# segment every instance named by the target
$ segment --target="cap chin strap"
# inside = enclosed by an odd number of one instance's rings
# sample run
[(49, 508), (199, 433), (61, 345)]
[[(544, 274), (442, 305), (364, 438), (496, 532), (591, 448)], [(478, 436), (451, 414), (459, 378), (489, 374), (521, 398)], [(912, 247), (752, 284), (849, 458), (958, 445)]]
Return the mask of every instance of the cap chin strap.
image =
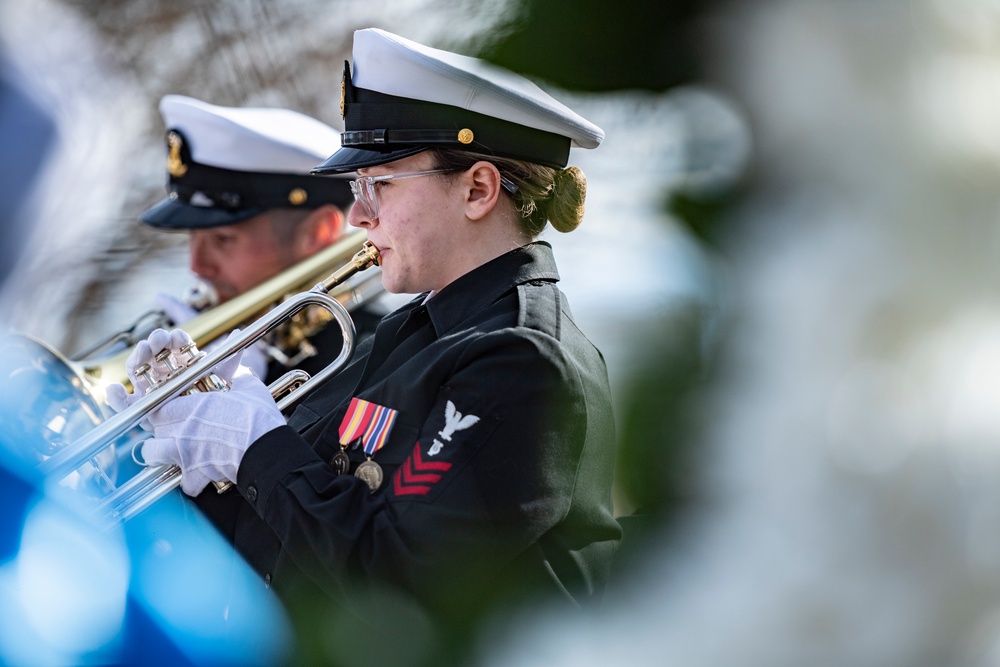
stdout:
[[(341, 146), (376, 146), (388, 144), (430, 144), (445, 143), (452, 144), (459, 141), (455, 130), (396, 130), (379, 129), (375, 130), (362, 130), (345, 132), (341, 134)], [(461, 143), (471, 143), (471, 141)]]

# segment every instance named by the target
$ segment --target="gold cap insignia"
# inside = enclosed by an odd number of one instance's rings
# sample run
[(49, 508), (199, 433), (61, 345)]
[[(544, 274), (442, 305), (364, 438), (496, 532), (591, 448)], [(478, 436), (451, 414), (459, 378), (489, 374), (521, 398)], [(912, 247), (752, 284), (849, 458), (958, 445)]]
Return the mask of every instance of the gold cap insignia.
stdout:
[(345, 108), (346, 98), (346, 81), (347, 73), (346, 70), (342, 76), (341, 88), (340, 107), (340, 112), (342, 120), (346, 118)]
[(307, 200), (308, 196), (306, 191), (302, 188), (296, 187), (289, 192), (288, 199), (292, 205), (297, 206), (304, 204)]
[(467, 128), (464, 128), (458, 132), (457, 140), (463, 144), (468, 144), (472, 142), (474, 138), (474, 134), (472, 130)]
[(183, 145), (183, 138), (177, 132), (171, 131), (167, 134), (168, 151), (167, 164), (167, 170), (170, 175), (176, 178), (182, 177), (187, 172), (188, 168), (183, 159), (181, 152)]

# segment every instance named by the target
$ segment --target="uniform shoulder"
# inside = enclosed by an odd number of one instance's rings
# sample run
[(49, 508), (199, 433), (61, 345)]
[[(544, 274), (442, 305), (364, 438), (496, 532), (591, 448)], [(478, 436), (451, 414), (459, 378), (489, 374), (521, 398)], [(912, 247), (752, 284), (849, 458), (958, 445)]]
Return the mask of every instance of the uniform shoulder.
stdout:
[(568, 304), (565, 296), (554, 282), (538, 280), (524, 283), (518, 286), (517, 295), (519, 305), (518, 326), (543, 333), (558, 339), (565, 319), (568, 314)]

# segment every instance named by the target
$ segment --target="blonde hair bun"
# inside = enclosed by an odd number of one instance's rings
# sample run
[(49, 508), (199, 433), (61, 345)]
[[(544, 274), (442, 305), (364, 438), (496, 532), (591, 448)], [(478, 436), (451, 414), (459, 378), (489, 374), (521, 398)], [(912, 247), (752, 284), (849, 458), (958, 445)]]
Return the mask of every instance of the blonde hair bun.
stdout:
[(551, 195), (547, 207), (548, 218), (554, 229), (560, 232), (570, 232), (577, 228), (583, 219), (586, 193), (586, 178), (582, 171), (576, 165), (555, 171)]

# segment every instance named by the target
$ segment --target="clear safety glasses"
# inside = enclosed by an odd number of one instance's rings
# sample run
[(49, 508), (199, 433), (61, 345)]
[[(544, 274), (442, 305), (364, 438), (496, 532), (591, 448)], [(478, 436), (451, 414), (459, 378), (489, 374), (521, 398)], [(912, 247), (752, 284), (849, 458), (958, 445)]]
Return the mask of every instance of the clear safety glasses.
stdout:
[[(460, 171), (456, 169), (435, 169), (421, 171), (397, 173), (375, 176), (363, 176), (350, 181), (350, 187), (356, 202), (360, 204), (366, 215), (373, 220), (379, 216), (379, 206), (376, 194), (376, 184), (382, 182), (449, 172)], [(512, 196), (517, 193), (518, 187), (511, 181), (505, 177), (501, 176), (501, 186)]]
[(451, 169), (435, 169), (422, 171), (397, 173), (374, 176), (363, 176), (350, 181), (350, 188), (357, 203), (361, 205), (366, 215), (373, 220), (379, 216), (379, 206), (376, 194), (376, 184), (381, 182), (436, 174), (455, 171)]

